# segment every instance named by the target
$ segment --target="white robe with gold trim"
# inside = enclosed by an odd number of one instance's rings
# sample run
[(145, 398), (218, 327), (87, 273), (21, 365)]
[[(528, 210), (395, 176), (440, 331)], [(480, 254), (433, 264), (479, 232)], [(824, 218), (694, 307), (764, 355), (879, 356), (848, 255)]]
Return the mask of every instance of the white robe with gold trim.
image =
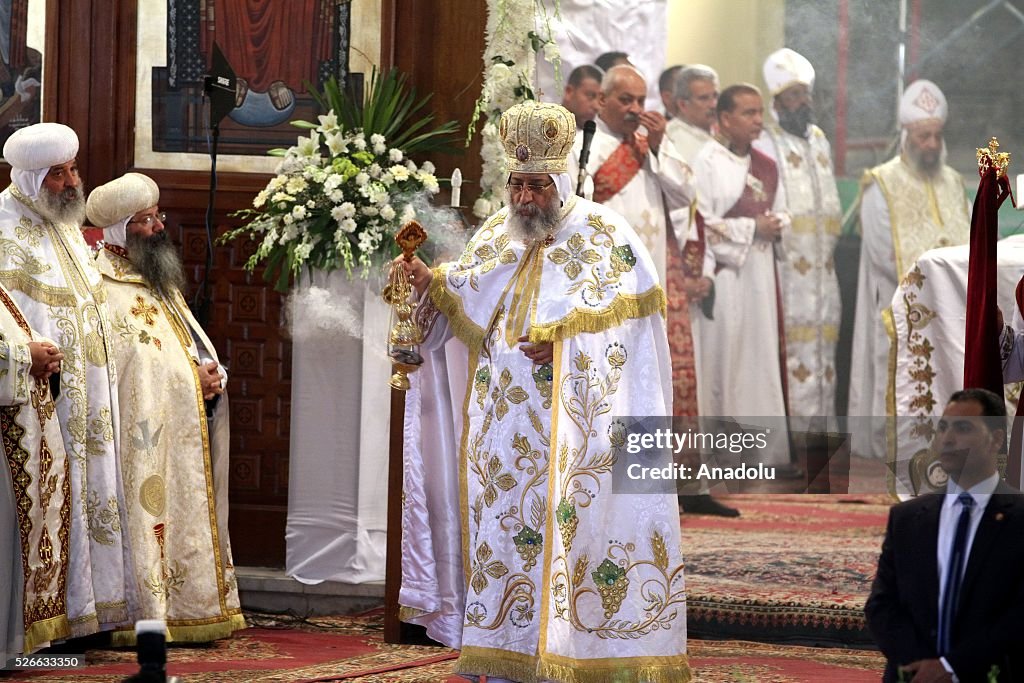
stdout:
[(0, 470), (0, 585), (0, 660), (5, 662), (14, 655), (33, 652), (51, 641), (67, 638), (70, 634), (67, 612), (66, 592), (70, 560), (69, 555), (70, 517), (70, 471), (48, 382), (38, 381), (30, 375), (31, 354), (27, 343), (36, 339), (13, 299), (0, 286), (0, 429), (5, 458)]
[(68, 613), (73, 637), (132, 623), (136, 596), (122, 500), (122, 487), (117, 459), (119, 435), (115, 367), (110, 358), (110, 332), (103, 285), (78, 226), (45, 222), (13, 184), (0, 194), (0, 281), (8, 290), (34, 331), (55, 342), (65, 355), (62, 365), (60, 394), (56, 401), (57, 414), (71, 466), (71, 523), (70, 552), (75, 568), (68, 580)]
[[(214, 471), (218, 462), (226, 462), (229, 445), (227, 429), (213, 429), (215, 423), (228, 421), (226, 395), (221, 396), (212, 419), (208, 421), (197, 371), (202, 355), (217, 360), (213, 346), (177, 291), (172, 299), (151, 289), (118, 248), (109, 246), (97, 254), (96, 264), (107, 286), (114, 358), (120, 370), (118, 381), (120, 416), (121, 466), (139, 597), (138, 618), (166, 620), (170, 639), (177, 641), (207, 641), (223, 637), (245, 626), (240, 607), (226, 524), (227, 509), (218, 507), (218, 492), (226, 504), (227, 470)], [(132, 630), (115, 632), (115, 642), (130, 643), (135, 639)]]
[(855, 323), (851, 360), (851, 374), (848, 412), (850, 416), (872, 417), (869, 425), (853, 431), (853, 451), (865, 457), (884, 457), (887, 453), (886, 418), (895, 414), (893, 379), (895, 356), (891, 351), (892, 322), (890, 305), (900, 281), (924, 252), (934, 248), (964, 244), (969, 241), (970, 215), (961, 175), (944, 165), (934, 179), (921, 179), (899, 156), (864, 173), (860, 213), (862, 236)]
[[(551, 245), (528, 248), (507, 235), (504, 210), (488, 221), (471, 240), (460, 260), (435, 269), (428, 299), (418, 309), (418, 320), (429, 333), (425, 347), (448, 351), (414, 376), (418, 387), (407, 408), (406, 473), (403, 518), (403, 579), (401, 601), (404, 619), (427, 625), (429, 634), (462, 651), (457, 671), (523, 681), (689, 681), (686, 653), (685, 597), (675, 493), (618, 496), (612, 491), (611, 468), (621, 455), (622, 417), (671, 414), (671, 374), (663, 316), (664, 296), (649, 256), (623, 218), (594, 203), (574, 199)], [(528, 332), (534, 342), (554, 342), (554, 363), (536, 366), (524, 356), (515, 339)]]
[(840, 233), (841, 208), (834, 176), (829, 142), (820, 128), (811, 124), (809, 138), (805, 139), (770, 124), (754, 146), (775, 161), (779, 171), (779, 181), (785, 188), (786, 208), (793, 222), (785, 238), (787, 258), (778, 264), (782, 291), (786, 342), (788, 404), (790, 415), (802, 417), (825, 417), (835, 414), (835, 354), (841, 315), (839, 289), (834, 266), (834, 251)]

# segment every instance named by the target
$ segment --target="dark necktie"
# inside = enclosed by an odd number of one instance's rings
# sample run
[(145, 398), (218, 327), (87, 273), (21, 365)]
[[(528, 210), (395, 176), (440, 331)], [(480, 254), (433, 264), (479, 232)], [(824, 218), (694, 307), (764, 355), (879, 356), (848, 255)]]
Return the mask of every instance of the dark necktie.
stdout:
[(938, 637), (938, 651), (940, 656), (946, 655), (950, 651), (951, 630), (959, 597), (961, 579), (966, 559), (967, 534), (970, 522), (971, 510), (974, 504), (974, 500), (969, 493), (964, 492), (958, 495), (958, 503), (962, 506), (955, 533), (954, 542), (948, 561), (944, 595), (939, 616)]

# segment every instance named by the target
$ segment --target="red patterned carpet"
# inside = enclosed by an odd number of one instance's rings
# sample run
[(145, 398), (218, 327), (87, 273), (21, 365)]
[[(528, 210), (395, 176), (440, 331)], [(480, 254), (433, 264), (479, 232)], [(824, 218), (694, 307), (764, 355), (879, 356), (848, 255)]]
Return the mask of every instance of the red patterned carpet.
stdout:
[[(169, 672), (182, 676), (185, 683), (287, 683), (340, 681), (356, 683), (466, 683), (464, 679), (453, 674), (455, 652), (442, 648), (385, 645), (380, 641), (381, 625), (378, 617), (335, 617), (316, 620), (316, 624), (295, 625), (289, 630), (253, 628), (207, 647), (172, 647), (169, 654)], [(777, 645), (736, 641), (690, 641), (689, 648), (695, 683), (814, 683), (825, 681), (859, 683), (878, 680), (884, 663), (878, 652)], [(32, 683), (118, 683), (133, 670), (134, 653), (123, 650), (93, 650), (86, 652), (90, 666), (83, 670), (60, 672), (40, 672), (31, 676), (19, 673), (2, 680)]]
[(742, 516), (735, 519), (689, 515), (681, 517), (688, 600), (688, 632), (701, 637), (736, 638), (762, 641), (849, 646), (870, 646), (872, 642), (865, 628), (862, 610), (877, 564), (890, 503), (884, 496), (739, 495), (722, 499), (741, 509)]
[[(379, 611), (363, 616), (311, 618), (305, 621), (246, 614), (249, 623), (255, 627), (237, 633), (234, 637), (202, 646), (171, 646), (168, 651), (168, 673), (181, 676), (186, 683), (311, 683), (315, 681), (344, 681), (352, 683), (394, 683), (412, 681), (463, 681), (450, 673), (456, 652), (445, 648), (422, 646), (398, 646), (385, 644), (381, 636), (383, 628), (381, 615)], [(137, 670), (134, 650), (86, 650), (87, 668), (73, 671), (28, 673), (19, 671), (0, 680), (31, 683), (118, 683)]]
[[(877, 682), (885, 662), (877, 651), (841, 647), (869, 647), (871, 642), (864, 627), (862, 608), (874, 572), (890, 501), (882, 496), (825, 496), (762, 494), (722, 498), (743, 511), (739, 519), (686, 515), (682, 516), (683, 544), (687, 566), (689, 651), (697, 682), (816, 683), (820, 681)], [(187, 683), (285, 682), (344, 681), (351, 683), (452, 683), (465, 680), (452, 674), (455, 651), (423, 646), (393, 646), (382, 643), (380, 612), (361, 616), (315, 618), (303, 621), (249, 615), (251, 628), (223, 641), (201, 647), (171, 647), (168, 672), (183, 676)], [(126, 650), (88, 650), (88, 668), (76, 671), (0, 674), (0, 680), (33, 683), (118, 683), (135, 670), (134, 653)], [(805, 647), (786, 643), (835, 646)]]

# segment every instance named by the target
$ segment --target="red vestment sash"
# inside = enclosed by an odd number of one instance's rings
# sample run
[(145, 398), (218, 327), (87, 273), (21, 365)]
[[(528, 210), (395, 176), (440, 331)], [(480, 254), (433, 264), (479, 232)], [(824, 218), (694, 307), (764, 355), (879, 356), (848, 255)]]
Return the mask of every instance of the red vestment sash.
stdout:
[[(667, 248), (666, 279), (667, 313), (667, 329), (672, 370), (673, 416), (699, 416), (697, 399), (695, 358), (689, 309), (689, 301), (684, 286), (686, 278), (702, 277), (703, 248), (703, 220), (698, 212), (695, 218), (698, 222), (699, 245), (693, 240), (689, 240), (681, 251), (674, 230), (666, 230)], [(692, 270), (691, 262), (699, 254), (696, 271)]]
[(603, 203), (623, 190), (636, 175), (639, 171), (649, 151), (649, 146), (646, 136), (635, 134), (628, 139), (623, 141), (604, 162), (593, 176), (594, 182), (594, 193), (593, 200), (598, 203)]
[[(750, 166), (747, 174), (760, 181), (762, 187), (755, 189), (749, 181), (744, 186), (742, 194), (730, 210), (725, 214), (724, 218), (734, 218), (741, 217), (754, 218), (772, 210), (778, 186), (778, 170), (774, 161), (751, 146), (750, 151)], [(784, 307), (777, 263), (774, 272), (774, 283), (776, 296), (777, 328), (779, 343), (779, 365), (782, 383), (782, 388), (788, 415), (788, 385), (787, 358), (785, 346)]]

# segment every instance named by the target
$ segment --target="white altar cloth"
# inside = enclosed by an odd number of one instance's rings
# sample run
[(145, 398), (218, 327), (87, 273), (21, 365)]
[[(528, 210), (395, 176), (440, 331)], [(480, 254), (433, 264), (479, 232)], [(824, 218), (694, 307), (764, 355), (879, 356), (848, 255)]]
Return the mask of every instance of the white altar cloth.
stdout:
[[(353, 305), (363, 309), (362, 341), (331, 328), (293, 338), (289, 484), (286, 535), (286, 575), (311, 585), (326, 580), (356, 584), (383, 581), (385, 570), (390, 395), (390, 363), (386, 349), (389, 309), (368, 287), (360, 287), (364, 300), (352, 299)], [(356, 289), (343, 272), (315, 273), (313, 285), (329, 289), (332, 297), (350, 297)], [(293, 313), (297, 325), (311, 312), (298, 305)], [(299, 287), (310, 287), (308, 280)]]
[[(922, 255), (897, 289), (891, 305), (892, 316), (890, 332), (890, 386), (887, 400), (890, 416), (896, 415), (887, 432), (890, 493), (902, 497), (945, 488), (945, 474), (930, 455), (928, 449), (935, 421), (941, 414), (951, 394), (963, 387), (969, 246), (963, 245), (930, 250)], [(1002, 239), (997, 246), (998, 270), (998, 302), (1008, 323), (1015, 318), (1015, 288), (1024, 271), (1024, 234)], [(1018, 387), (1009, 384), (1005, 388), (1009, 415), (1015, 410)]]

